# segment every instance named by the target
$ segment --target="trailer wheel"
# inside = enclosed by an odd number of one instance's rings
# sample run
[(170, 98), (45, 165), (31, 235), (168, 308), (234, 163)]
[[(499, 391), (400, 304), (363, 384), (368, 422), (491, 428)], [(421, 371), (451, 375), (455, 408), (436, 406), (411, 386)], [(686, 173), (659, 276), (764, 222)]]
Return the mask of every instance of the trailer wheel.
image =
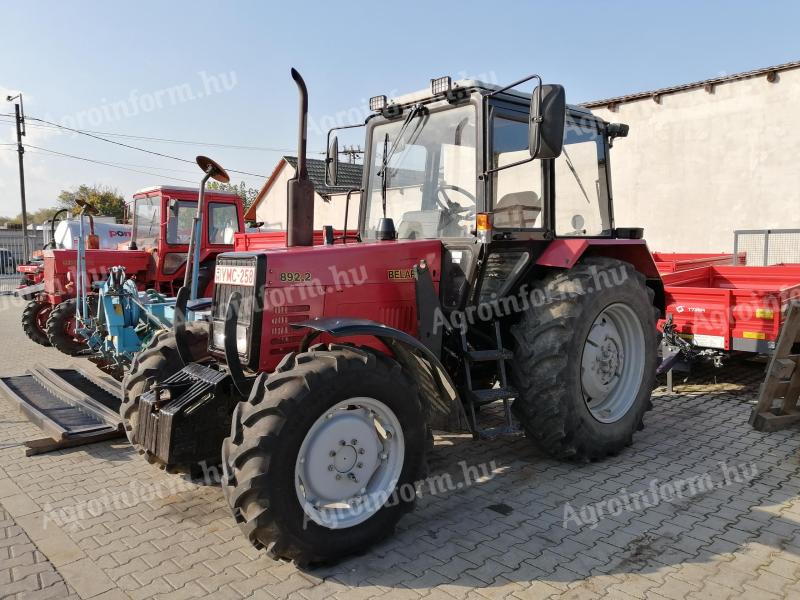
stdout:
[(45, 346), (50, 346), (51, 344), (46, 331), (46, 324), (52, 309), (52, 305), (47, 302), (36, 300), (32, 300), (26, 306), (21, 317), (23, 332), (33, 341), (38, 344)]
[(426, 448), (426, 429), (417, 386), (394, 360), (370, 350), (348, 346), (320, 346), (304, 353), (288, 355), (272, 375), (259, 375), (249, 399), (238, 404), (233, 414), (231, 436), (222, 443), (223, 492), (241, 528), (255, 548), (265, 548), (271, 556), (308, 564), (330, 561), (361, 550), (391, 534), (404, 512), (413, 508), (416, 495), (415, 482), (423, 470)]
[(72, 356), (77, 355), (87, 350), (85, 340), (76, 333), (76, 299), (72, 298), (65, 301), (53, 308), (47, 320), (46, 331), (48, 338), (52, 346), (63, 353)]
[(555, 457), (588, 461), (615, 454), (631, 443), (635, 432), (643, 428), (643, 414), (651, 408), (651, 392), (654, 387), (657, 362), (656, 310), (653, 304), (653, 291), (646, 286), (645, 278), (628, 263), (608, 258), (592, 257), (583, 260), (570, 270), (550, 276), (537, 286), (542, 294), (531, 294), (532, 299), (538, 298), (512, 329), (515, 345), (511, 376), (520, 393), (511, 408), (530, 439), (542, 450)]
[[(136, 444), (136, 429), (138, 425), (138, 411), (139, 397), (151, 388), (154, 383), (164, 380), (182, 369), (184, 365), (179, 355), (174, 333), (168, 332), (161, 335), (153, 346), (142, 352), (136, 354), (129, 372), (122, 380), (122, 402), (120, 408), (120, 413), (126, 434), (131, 444)], [(208, 357), (208, 324), (204, 322), (192, 322), (186, 324), (186, 334), (192, 359), (197, 363)]]

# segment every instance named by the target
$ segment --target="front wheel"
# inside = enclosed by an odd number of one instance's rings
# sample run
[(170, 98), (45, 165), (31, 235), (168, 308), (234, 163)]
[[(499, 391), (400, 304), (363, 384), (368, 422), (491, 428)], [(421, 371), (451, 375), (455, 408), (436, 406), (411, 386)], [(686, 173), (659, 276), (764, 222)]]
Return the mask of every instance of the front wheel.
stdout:
[(51, 312), (52, 306), (49, 302), (36, 300), (31, 300), (26, 306), (23, 312), (21, 320), (23, 330), (29, 339), (40, 345), (47, 346), (51, 346), (46, 330), (46, 323)]
[(422, 471), (426, 446), (426, 429), (417, 387), (394, 360), (370, 350), (347, 346), (329, 346), (287, 356), (273, 375), (260, 375), (248, 400), (240, 403), (234, 411), (231, 435), (223, 444), (223, 491), (238, 523), (255, 547), (264, 548), (274, 557), (292, 560), (305, 564), (328, 561), (359, 551), (391, 534), (404, 511), (412, 509), (416, 495), (415, 481)]
[(554, 275), (542, 282), (531, 296), (533, 304), (512, 329), (515, 343), (512, 377), (520, 393), (511, 408), (529, 437), (542, 450), (555, 457), (582, 460), (596, 460), (618, 452), (631, 443), (634, 432), (643, 428), (643, 415), (651, 406), (651, 393), (654, 386), (657, 362), (656, 310), (653, 305), (653, 291), (647, 287), (645, 278), (628, 263), (608, 258), (586, 258), (571, 269)]
[(77, 302), (74, 298), (65, 301), (56, 306), (51, 312), (47, 320), (46, 327), (47, 336), (52, 346), (63, 353), (72, 356), (80, 354), (88, 349), (86, 342), (76, 331), (76, 310)]

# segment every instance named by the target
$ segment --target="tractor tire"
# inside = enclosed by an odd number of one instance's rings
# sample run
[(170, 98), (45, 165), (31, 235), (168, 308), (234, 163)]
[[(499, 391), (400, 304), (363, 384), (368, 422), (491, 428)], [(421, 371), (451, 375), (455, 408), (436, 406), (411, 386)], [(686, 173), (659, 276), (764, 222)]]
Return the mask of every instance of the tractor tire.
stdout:
[(40, 345), (46, 346), (50, 346), (51, 344), (46, 331), (46, 324), (52, 309), (52, 305), (48, 302), (36, 300), (31, 300), (26, 306), (22, 314), (21, 322), (23, 330), (29, 339)]
[(307, 352), (287, 355), (273, 374), (260, 374), (248, 399), (239, 403), (234, 411), (230, 436), (222, 446), (223, 491), (238, 524), (253, 545), (277, 559), (293, 560), (301, 565), (329, 562), (361, 550), (392, 534), (399, 519), (415, 505), (415, 483), (424, 471), (427, 435), (421, 400), (416, 384), (393, 359), (372, 350), (344, 345), (318, 345)]
[[(122, 400), (120, 408), (120, 414), (126, 434), (131, 444), (136, 445), (136, 430), (138, 423), (138, 408), (140, 396), (149, 390), (154, 383), (164, 380), (181, 370), (184, 366), (177, 349), (174, 333), (170, 332), (160, 336), (150, 348), (136, 355), (129, 371), (122, 381)], [(186, 323), (186, 331), (191, 357), (196, 362), (200, 362), (208, 356), (208, 324), (204, 322)]]
[(88, 350), (84, 339), (75, 333), (77, 300), (73, 298), (65, 301), (53, 308), (47, 320), (46, 327), (47, 336), (52, 346), (63, 353), (71, 356), (75, 356)]
[(653, 305), (653, 291), (647, 287), (644, 276), (628, 263), (610, 258), (588, 257), (569, 270), (549, 276), (536, 287), (542, 292), (530, 296), (543, 300), (531, 305), (512, 328), (515, 348), (510, 375), (519, 393), (511, 408), (528, 437), (539, 449), (556, 458), (591, 462), (616, 454), (631, 443), (635, 432), (642, 429), (644, 412), (652, 408), (651, 393), (655, 385), (658, 345), (656, 331), (657, 310)]

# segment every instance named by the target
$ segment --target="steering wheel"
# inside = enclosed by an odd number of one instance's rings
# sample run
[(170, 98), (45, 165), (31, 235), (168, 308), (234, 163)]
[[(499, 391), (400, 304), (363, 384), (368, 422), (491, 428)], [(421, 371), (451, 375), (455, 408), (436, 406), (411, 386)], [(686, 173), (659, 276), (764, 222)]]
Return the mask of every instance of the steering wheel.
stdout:
[(459, 217), (462, 219), (467, 219), (474, 215), (474, 209), (469, 207), (465, 207), (460, 204), (455, 202), (450, 199), (445, 190), (450, 190), (461, 193), (472, 201), (473, 206), (477, 205), (475, 195), (465, 189), (455, 185), (442, 183), (438, 185), (435, 198), (438, 206), (444, 211), (448, 213)]

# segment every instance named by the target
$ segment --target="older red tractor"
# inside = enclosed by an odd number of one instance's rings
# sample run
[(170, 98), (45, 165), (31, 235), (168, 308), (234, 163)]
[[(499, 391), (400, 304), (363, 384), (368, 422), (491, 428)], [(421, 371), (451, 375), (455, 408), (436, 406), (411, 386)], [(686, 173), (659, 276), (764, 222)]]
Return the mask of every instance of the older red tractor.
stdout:
[[(251, 543), (275, 556), (306, 563), (336, 559), (386, 537), (415, 500), (415, 483), (424, 476), (431, 429), (468, 428), (476, 438), (521, 430), (541, 449), (556, 457), (595, 461), (629, 446), (651, 404), (657, 364), (656, 320), (663, 304), (662, 282), (639, 229), (615, 227), (608, 156), (613, 140), (627, 134), (627, 126), (605, 122), (582, 107), (565, 105), (564, 89), (532, 76), (503, 87), (472, 81), (432, 80), (430, 89), (388, 102), (383, 95), (370, 100), (374, 113), (366, 121), (366, 148), (358, 236), (335, 236), (330, 226), (317, 244), (312, 231), (313, 187), (305, 171), (305, 84), (293, 70), (301, 95), (300, 160), (296, 177), (289, 182), (288, 233), (286, 247), (221, 254), (216, 260), (214, 297), (207, 359), (193, 363), (181, 322), (168, 344), (187, 364), (180, 372), (159, 378), (161, 360), (154, 351), (137, 361), (157, 383), (126, 395), (121, 409), (130, 440), (148, 459), (170, 468), (190, 468), (222, 462), (222, 486), (236, 520)], [(476, 415), (479, 406), (501, 402), (507, 422), (499, 428), (483, 429)], [(327, 156), (331, 184), (336, 184), (337, 144), (334, 137)], [(513, 89), (536, 78), (532, 95)]]
[[(193, 217), (196, 210), (198, 191), (192, 188), (169, 186), (157, 186), (134, 193), (132, 238), (130, 243), (117, 250), (90, 248), (86, 250), (86, 267), (90, 283), (106, 280), (111, 267), (122, 266), (128, 276), (134, 276), (140, 289), (153, 289), (173, 297), (184, 278), (184, 267)], [(74, 355), (86, 350), (84, 341), (75, 331), (75, 293), (77, 250), (46, 248), (43, 252), (43, 261), (34, 277), (40, 278), (33, 286), (16, 290), (21, 297), (35, 294), (23, 311), (22, 326), (29, 338), (42, 345), (52, 345), (66, 354)], [(213, 272), (216, 255), (233, 249), (234, 234), (244, 231), (243, 211), (240, 197), (233, 193), (211, 190), (207, 192), (200, 255), (199, 291), (209, 297), (213, 288)]]

